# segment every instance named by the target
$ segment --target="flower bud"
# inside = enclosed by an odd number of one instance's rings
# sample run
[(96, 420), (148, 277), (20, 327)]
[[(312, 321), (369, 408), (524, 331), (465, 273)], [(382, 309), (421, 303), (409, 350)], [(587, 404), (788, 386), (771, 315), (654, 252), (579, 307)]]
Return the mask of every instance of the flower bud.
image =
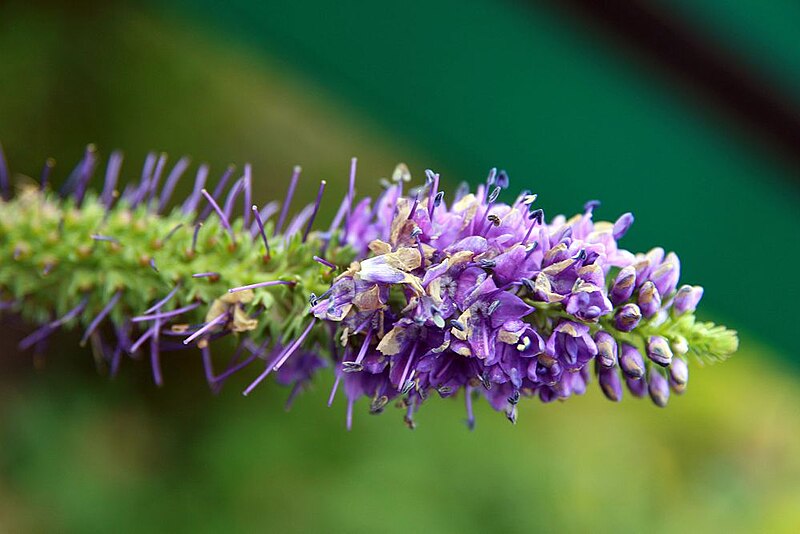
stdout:
[(645, 370), (644, 360), (640, 352), (633, 346), (623, 342), (619, 362), (620, 367), (625, 375), (631, 378), (643, 378)]
[(614, 324), (616, 329), (625, 332), (630, 332), (638, 325), (642, 317), (641, 311), (637, 305), (632, 303), (624, 305), (616, 311), (614, 318)]
[(622, 398), (622, 385), (617, 369), (601, 368), (599, 372), (599, 383), (603, 392), (608, 399), (615, 402), (619, 402)]
[(612, 368), (616, 366), (618, 359), (618, 348), (615, 339), (608, 333), (604, 331), (598, 331), (595, 337), (595, 343), (597, 347), (597, 354), (596, 358), (600, 366), (604, 368)]
[(652, 401), (658, 406), (663, 408), (667, 405), (670, 393), (669, 386), (667, 380), (656, 367), (651, 367), (648, 379), (648, 390)]
[(669, 383), (673, 391), (678, 394), (681, 394), (685, 391), (689, 376), (689, 371), (687, 363), (681, 358), (675, 358), (669, 368)]
[(650, 274), (650, 279), (655, 285), (660, 295), (665, 296), (671, 294), (677, 286), (680, 274), (680, 262), (678, 258), (674, 253), (670, 252), (665, 258), (663, 262)]
[(636, 276), (636, 270), (634, 266), (630, 265), (621, 270), (618, 274), (612, 287), (609, 293), (609, 298), (615, 306), (627, 301), (631, 296), (635, 288)]
[(634, 221), (634, 217), (632, 213), (628, 212), (620, 216), (614, 224), (612, 230), (612, 234), (615, 240), (621, 239), (627, 232), (630, 227)]
[(655, 247), (646, 254), (642, 256), (637, 256), (638, 260), (635, 265), (638, 285), (640, 285), (649, 279), (650, 275), (662, 262), (664, 258), (664, 250), (660, 247)]
[(647, 347), (647, 354), (649, 359), (655, 363), (664, 367), (669, 366), (673, 358), (673, 353), (666, 339), (660, 336), (650, 336)]
[(644, 377), (637, 379), (626, 377), (625, 379), (627, 387), (630, 392), (633, 396), (638, 398), (642, 398), (647, 395), (647, 381)]
[(689, 349), (688, 342), (685, 337), (681, 336), (676, 336), (671, 344), (672, 351), (676, 355), (685, 355)]
[(682, 285), (677, 292), (673, 304), (673, 308), (676, 314), (680, 315), (687, 312), (693, 312), (703, 295), (703, 288), (699, 286)]
[(661, 297), (655, 285), (652, 281), (646, 281), (639, 290), (638, 301), (639, 307), (644, 317), (648, 318), (654, 315), (659, 309), (661, 305)]

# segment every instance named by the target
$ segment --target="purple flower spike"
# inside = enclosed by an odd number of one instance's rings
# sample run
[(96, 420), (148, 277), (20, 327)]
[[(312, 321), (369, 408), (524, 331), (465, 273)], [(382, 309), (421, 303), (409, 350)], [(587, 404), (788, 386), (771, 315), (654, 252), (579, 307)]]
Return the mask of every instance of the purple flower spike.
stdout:
[[(475, 427), (474, 400), (483, 400), (514, 424), (520, 415), (519, 404), (527, 396), (550, 402), (585, 393), (591, 378), (591, 360), (603, 394), (613, 402), (623, 399), (623, 378), (633, 397), (649, 395), (658, 406), (666, 405), (671, 392), (684, 393), (688, 380), (687, 354), (710, 361), (723, 359), (737, 349), (736, 334), (691, 316), (702, 295), (702, 287), (679, 285), (680, 260), (657, 247), (638, 255), (618, 246), (634, 219), (628, 212), (614, 221), (595, 220), (600, 202), (590, 200), (576, 216), (545, 216), (531, 191), (521, 192), (510, 205), (500, 198), (510, 179), (495, 167), (473, 193), (467, 185), (446, 196), (443, 178), (428, 169), (424, 185), (408, 186), (412, 173), (400, 163), (376, 199), (355, 197), (357, 159), (350, 160), (348, 188), (327, 231), (315, 230), (327, 182), (320, 181), (315, 202), (290, 214), (301, 171), (295, 167), (283, 202), (267, 203), (261, 210), (252, 203), (252, 168), (246, 164), (240, 178), (229, 165), (209, 195), (208, 165), (198, 167), (193, 190), (178, 210), (163, 213), (190, 161), (183, 157), (169, 171), (165, 154), (149, 153), (138, 179), (117, 191), (122, 155), (114, 152), (109, 159), (101, 195), (86, 194), (98, 159), (91, 144), (61, 190), (72, 197), (59, 200), (48, 187), (50, 162), (45, 166), (38, 188), (21, 188), (19, 196), (0, 206), (0, 277), (7, 285), (0, 307), (27, 317), (57, 317), (23, 339), (20, 346), (40, 352), (48, 336), (63, 326), (77, 326), (115, 376), (124, 353), (149, 359), (155, 384), (162, 385), (161, 358), (165, 351), (198, 349), (209, 387), (216, 395), (229, 377), (248, 366), (265, 364), (244, 396), (274, 373), (276, 382), (291, 387), (287, 407), (321, 367), (332, 367), (336, 378), (327, 403), (332, 404), (340, 385), (346, 397), (348, 430), (352, 425), (354, 405), (363, 397), (372, 415), (398, 405), (409, 428), (416, 427), (415, 415), (428, 398), (464, 396), (468, 429)], [(223, 337), (236, 339), (236, 350), (216, 375), (210, 344)], [(11, 194), (8, 171), (0, 147), (0, 196)], [(74, 272), (92, 272), (92, 284), (73, 284)], [(116, 334), (116, 344), (106, 343), (106, 321)], [(210, 216), (219, 216), (202, 237), (198, 234)], [(54, 235), (62, 240), (63, 247), (51, 247)], [(275, 226), (264, 225), (274, 214), (279, 216)], [(231, 239), (217, 236), (220, 225)], [(266, 232), (275, 232), (271, 249)]]

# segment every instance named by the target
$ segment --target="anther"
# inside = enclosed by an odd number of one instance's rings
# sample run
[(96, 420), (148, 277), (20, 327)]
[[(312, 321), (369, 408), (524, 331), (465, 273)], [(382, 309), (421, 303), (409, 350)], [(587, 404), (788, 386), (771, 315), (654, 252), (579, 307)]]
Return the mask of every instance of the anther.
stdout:
[(358, 372), (362, 371), (364, 367), (362, 363), (351, 361), (343, 361), (342, 364), (342, 372), (349, 373)]
[(466, 326), (461, 322), (457, 320), (453, 319), (451, 319), (449, 323), (454, 328), (462, 332), (466, 330)]

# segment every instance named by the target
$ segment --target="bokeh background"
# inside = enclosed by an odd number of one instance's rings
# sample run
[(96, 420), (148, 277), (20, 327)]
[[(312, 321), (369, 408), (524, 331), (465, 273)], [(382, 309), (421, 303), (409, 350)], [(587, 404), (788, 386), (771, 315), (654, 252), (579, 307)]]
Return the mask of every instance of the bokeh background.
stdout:
[(516, 187), (536, 190), (547, 213), (574, 212), (589, 198), (604, 201), (598, 215), (611, 219), (630, 209), (638, 218), (625, 243), (637, 251), (659, 244), (682, 255), (684, 280), (707, 287), (702, 316), (728, 325), (741, 332), (741, 351), (726, 364), (694, 369), (688, 393), (663, 410), (630, 398), (615, 406), (595, 391), (560, 405), (523, 404), (516, 427), (481, 405), (476, 432), (465, 431), (461, 401), (431, 401), (420, 414), (418, 430), (409, 432), (392, 409), (379, 418), (358, 409), (353, 432), (344, 431), (344, 402), (323, 406), (331, 380), (322, 379), (285, 414), (282, 404), (288, 392), (274, 385), (245, 400), (239, 394), (247, 376), (215, 398), (205, 387), (198, 355), (178, 354), (165, 360), (166, 388), (153, 387), (145, 364), (131, 361), (113, 382), (97, 374), (90, 356), (65, 334), (42, 366), (13, 348), (25, 329), (15, 324), (0, 331), (0, 532), (252, 531), (295, 532), (520, 532), (524, 531), (797, 532), (800, 528), (800, 380), (796, 344), (797, 236), (800, 165), (800, 4), (786, 0), (596, 2), (576, 0), (350, 2), (168, 1), (132, 3), (100, 1), (40, 2), (0, 1), (0, 137), (14, 172), (36, 175), (47, 155), (57, 159), (56, 180), (63, 179), (89, 141), (105, 152), (123, 147), (131, 178), (149, 149), (191, 155), (220, 171), (229, 163), (253, 162), (259, 199), (280, 198), (293, 165), (302, 163), (307, 180), (328, 179), (332, 198), (343, 190), (350, 156), (359, 156), (359, 193), (372, 193), (400, 160), (419, 178), (428, 166), (442, 172), (449, 185), (480, 181), (494, 164), (507, 169)]

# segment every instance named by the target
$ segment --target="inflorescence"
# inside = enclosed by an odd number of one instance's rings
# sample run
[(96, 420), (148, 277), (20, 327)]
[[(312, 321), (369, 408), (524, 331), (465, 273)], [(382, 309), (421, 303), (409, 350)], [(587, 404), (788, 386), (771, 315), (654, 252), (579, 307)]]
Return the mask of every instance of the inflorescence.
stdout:
[[(612, 223), (592, 220), (599, 202), (588, 202), (580, 215), (547, 221), (534, 193), (524, 192), (508, 205), (498, 199), (509, 184), (507, 173), (493, 169), (474, 193), (462, 185), (448, 205), (439, 175), (427, 170), (425, 184), (405, 192), (412, 177), (405, 165), (398, 166), (377, 200), (355, 198), (356, 159), (351, 162), (348, 191), (330, 225), (323, 231), (313, 229), (326, 184), (320, 182), (316, 201), (290, 217), (290, 205), (302, 171), (295, 167), (284, 202), (252, 205), (252, 172), (248, 164), (239, 177), (232, 166), (207, 190), (208, 166), (197, 168), (192, 193), (177, 206), (170, 197), (190, 162), (183, 157), (168, 170), (166, 155), (149, 154), (138, 180), (120, 189), (122, 155), (114, 152), (107, 161), (99, 194), (90, 187), (100, 159), (91, 145), (59, 193), (51, 190), (52, 160), (48, 160), (38, 181), (19, 185), (13, 197), (8, 169), (0, 148), (0, 313), (14, 314), (39, 327), (20, 342), (20, 348), (44, 354), (53, 333), (62, 328), (80, 328), (97, 361), (115, 375), (124, 357), (148, 356), (156, 385), (162, 385), (161, 358), (165, 351), (197, 349), (210, 387), (217, 392), (232, 374), (255, 366), (258, 372), (244, 393), (249, 394), (272, 373), (280, 384), (293, 386), (289, 401), (311, 381), (319, 368), (333, 368), (335, 379), (328, 405), (341, 387), (347, 399), (347, 427), (351, 426), (354, 403), (366, 396), (370, 413), (381, 413), (392, 400), (404, 409), (405, 424), (413, 428), (415, 412), (428, 397), (464, 395), (469, 428), (474, 427), (473, 400), (481, 396), (515, 423), (519, 399), (537, 395), (544, 403), (583, 393), (593, 373), (608, 399), (620, 401), (624, 384), (633, 396), (649, 396), (657, 406), (666, 406), (671, 392), (685, 392), (690, 354), (702, 361), (722, 360), (737, 350), (736, 332), (695, 320), (694, 311), (704, 291), (699, 286), (679, 285), (679, 257), (658, 247), (645, 254), (633, 254), (617, 245), (634, 220), (628, 212)], [(238, 346), (222, 371), (215, 370), (211, 342), (232, 335)]]

